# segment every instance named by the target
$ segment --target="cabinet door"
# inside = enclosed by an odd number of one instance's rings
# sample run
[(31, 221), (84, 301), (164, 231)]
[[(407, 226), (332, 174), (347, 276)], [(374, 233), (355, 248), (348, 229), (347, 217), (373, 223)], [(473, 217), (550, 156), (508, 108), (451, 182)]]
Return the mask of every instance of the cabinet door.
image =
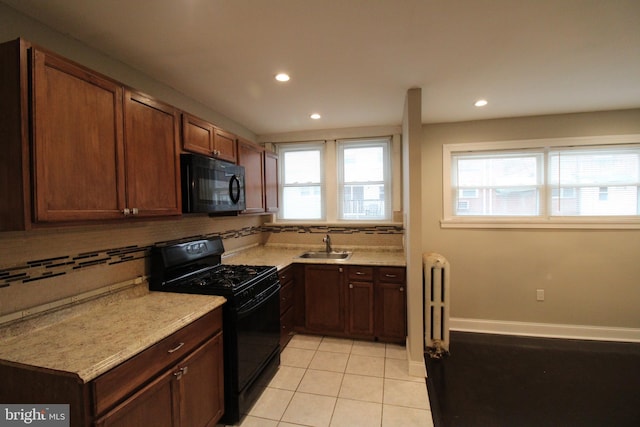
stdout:
[(264, 148), (261, 147), (248, 141), (238, 140), (238, 164), (245, 167), (245, 192), (246, 208), (244, 212), (249, 213), (253, 213), (264, 212), (264, 181), (263, 164)]
[(390, 342), (404, 343), (406, 338), (406, 303), (405, 280), (405, 273), (404, 269), (380, 268), (376, 285), (376, 327), (375, 334), (381, 341)]
[(362, 282), (349, 280), (347, 292), (348, 318), (348, 332), (352, 335), (360, 335), (373, 337), (374, 333), (374, 289), (373, 282)]
[(295, 330), (304, 331), (306, 323), (305, 316), (305, 271), (302, 264), (292, 264), (287, 270), (292, 275), (293, 285), (293, 322)]
[(214, 136), (214, 126), (203, 120), (197, 118), (186, 113), (182, 113), (182, 145), (184, 150), (209, 156), (212, 156)]
[(95, 427), (138, 427), (143, 426), (172, 427), (178, 425), (178, 409), (175, 398), (177, 391), (177, 384), (173, 370), (167, 372), (143, 388), (121, 404), (96, 421)]
[(305, 265), (305, 325), (307, 329), (319, 332), (338, 332), (343, 333), (345, 329), (344, 310), (344, 288), (343, 284), (344, 280), (343, 268), (334, 266), (324, 265)]
[(224, 385), (222, 333), (219, 333), (185, 359), (179, 366), (178, 380), (180, 392), (180, 427), (203, 427), (214, 426), (222, 416), (224, 409)]
[(125, 202), (125, 187), (122, 117), (122, 87), (116, 83), (57, 56), (34, 48), (32, 52), (33, 126), (34, 205), (33, 210), (34, 222), (50, 222), (122, 218)]
[(278, 155), (269, 151), (265, 151), (264, 163), (265, 201), (265, 210), (268, 212), (276, 212), (279, 210), (278, 185), (278, 172), (277, 168), (278, 164)]
[(180, 175), (179, 170), (179, 112), (174, 108), (137, 92), (125, 91), (125, 139), (126, 161), (127, 207), (140, 216), (181, 215)]
[(235, 163), (237, 162), (237, 152), (236, 139), (235, 135), (218, 128), (214, 128), (214, 156), (220, 159)]

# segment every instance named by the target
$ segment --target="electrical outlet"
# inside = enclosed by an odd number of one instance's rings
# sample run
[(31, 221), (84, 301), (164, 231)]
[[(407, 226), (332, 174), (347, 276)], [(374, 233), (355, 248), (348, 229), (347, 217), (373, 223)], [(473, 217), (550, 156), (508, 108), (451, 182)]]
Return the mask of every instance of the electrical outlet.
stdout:
[(537, 301), (544, 301), (545, 297), (545, 293), (544, 289), (537, 289), (536, 292), (536, 297)]

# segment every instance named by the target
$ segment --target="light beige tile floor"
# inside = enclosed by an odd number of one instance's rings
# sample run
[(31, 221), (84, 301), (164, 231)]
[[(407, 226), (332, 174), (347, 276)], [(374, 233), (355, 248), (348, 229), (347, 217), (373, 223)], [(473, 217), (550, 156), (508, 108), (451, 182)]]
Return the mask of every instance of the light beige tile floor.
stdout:
[(409, 376), (405, 347), (398, 345), (305, 335), (295, 335), (281, 354), (281, 367), (265, 391), (242, 421), (241, 427), (266, 426), (280, 427), (293, 426), (395, 427), (399, 426), (408, 427), (412, 426), (433, 427), (432, 415), (430, 410), (425, 379)]

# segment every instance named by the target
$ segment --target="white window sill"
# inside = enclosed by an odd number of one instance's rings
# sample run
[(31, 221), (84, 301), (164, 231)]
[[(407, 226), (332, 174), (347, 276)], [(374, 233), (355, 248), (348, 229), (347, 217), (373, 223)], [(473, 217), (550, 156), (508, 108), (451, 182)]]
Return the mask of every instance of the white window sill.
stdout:
[(558, 218), (548, 219), (495, 218), (489, 219), (483, 218), (452, 218), (440, 220), (441, 228), (492, 229), (640, 229), (640, 218), (626, 218), (606, 219), (582, 218), (560, 219)]

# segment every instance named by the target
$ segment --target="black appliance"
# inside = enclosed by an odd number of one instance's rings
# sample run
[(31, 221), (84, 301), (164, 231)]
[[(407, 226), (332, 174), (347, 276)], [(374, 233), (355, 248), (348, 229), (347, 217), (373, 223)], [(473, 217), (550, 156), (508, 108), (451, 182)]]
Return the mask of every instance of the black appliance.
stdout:
[(239, 165), (197, 154), (181, 154), (182, 207), (184, 213), (213, 213), (241, 211), (246, 209), (245, 195), (244, 167)]
[(279, 294), (280, 286), (276, 266), (221, 265), (221, 256), (224, 252), (222, 240), (216, 237), (154, 246), (151, 251), (151, 275), (149, 283), (150, 290), (159, 291), (219, 295), (223, 296), (228, 300), (223, 306), (223, 329), (225, 388), (225, 413), (221, 421), (228, 424), (235, 424), (250, 408), (276, 372), (280, 362), (279, 336), (280, 332), (279, 305)]

